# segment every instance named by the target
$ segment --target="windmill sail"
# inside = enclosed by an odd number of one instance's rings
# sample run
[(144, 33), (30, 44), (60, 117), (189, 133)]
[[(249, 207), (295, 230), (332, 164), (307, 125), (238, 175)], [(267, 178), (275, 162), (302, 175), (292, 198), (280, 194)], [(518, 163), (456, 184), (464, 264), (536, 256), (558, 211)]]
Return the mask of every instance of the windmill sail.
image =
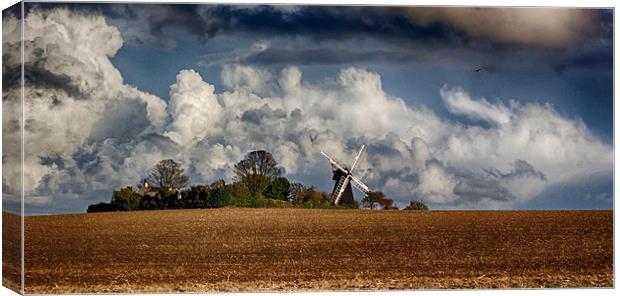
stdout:
[(356, 178), (355, 177), (351, 177), (351, 183), (359, 190), (365, 194), (367, 194), (371, 191), (370, 190), (366, 185)]
[(340, 165), (337, 161), (327, 154), (325, 152), (321, 151), (321, 154), (328, 159), (333, 167), (344, 172), (348, 171)]
[(350, 173), (351, 172), (352, 172), (356, 165), (362, 153), (366, 150), (366, 146), (364, 145), (362, 145), (360, 149), (360, 150), (356, 156), (354, 161), (351, 167)]

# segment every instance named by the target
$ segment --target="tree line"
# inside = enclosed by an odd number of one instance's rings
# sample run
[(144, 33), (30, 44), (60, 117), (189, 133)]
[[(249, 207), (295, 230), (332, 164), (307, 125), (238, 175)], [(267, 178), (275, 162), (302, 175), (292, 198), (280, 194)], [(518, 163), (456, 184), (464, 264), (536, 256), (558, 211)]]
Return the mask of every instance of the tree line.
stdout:
[[(229, 184), (222, 179), (206, 184), (189, 186), (189, 179), (185, 174), (181, 164), (171, 159), (162, 160), (151, 169), (146, 179), (136, 189), (130, 186), (113, 191), (111, 201), (91, 205), (87, 208), (87, 212), (123, 211), (167, 209), (215, 208), (230, 207), (265, 207), (288, 208), (292, 207), (341, 209), (347, 207), (333, 204), (330, 195), (311, 186), (307, 186), (302, 183), (290, 181), (282, 175), (282, 170), (269, 152), (262, 150), (249, 152), (241, 161), (234, 165), (234, 173), (233, 182)], [(394, 210), (399, 210), (392, 199), (388, 198), (381, 192), (371, 192), (362, 200), (349, 208), (360, 208)], [(405, 210), (428, 210), (427, 206), (418, 201), (413, 201)]]

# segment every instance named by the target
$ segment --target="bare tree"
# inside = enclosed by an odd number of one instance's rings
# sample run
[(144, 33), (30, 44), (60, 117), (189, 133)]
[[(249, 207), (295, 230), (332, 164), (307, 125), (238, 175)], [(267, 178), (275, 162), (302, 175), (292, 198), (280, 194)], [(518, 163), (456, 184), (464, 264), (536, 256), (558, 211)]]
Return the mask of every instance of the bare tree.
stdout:
[(247, 154), (245, 158), (235, 165), (235, 174), (238, 179), (242, 178), (241, 177), (253, 174), (264, 176), (271, 178), (277, 177), (281, 175), (281, 170), (278, 166), (278, 164), (270, 153), (266, 151), (262, 150), (254, 151)]
[(171, 159), (161, 161), (151, 170), (149, 175), (147, 181), (152, 184), (157, 184), (161, 188), (165, 188), (169, 189), (174, 188), (181, 188), (186, 186), (189, 182), (189, 178), (184, 174), (184, 170), (180, 164)]
[(273, 178), (280, 176), (282, 172), (272, 155), (268, 152), (263, 150), (253, 151), (247, 154), (246, 157), (235, 165), (235, 179), (249, 190), (254, 195), (262, 195)]
[(306, 190), (305, 186), (302, 183), (298, 182), (294, 182), (290, 184), (290, 196), (289, 198), (291, 202), (295, 204), (300, 205), (304, 203), (305, 194)]

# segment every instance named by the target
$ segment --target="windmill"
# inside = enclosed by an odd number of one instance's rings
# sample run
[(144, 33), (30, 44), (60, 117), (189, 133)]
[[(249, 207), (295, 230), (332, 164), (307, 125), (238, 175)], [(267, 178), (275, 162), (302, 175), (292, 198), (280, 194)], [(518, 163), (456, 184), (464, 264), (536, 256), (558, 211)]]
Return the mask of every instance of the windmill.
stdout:
[(350, 169), (348, 169), (340, 164), (333, 158), (321, 150), (321, 152), (330, 162), (332, 167), (333, 177), (335, 184), (331, 196), (333, 203), (337, 205), (339, 204), (352, 205), (354, 204), (353, 194), (351, 184), (360, 191), (366, 195), (370, 192), (369, 188), (357, 178), (352, 175), (352, 172), (356, 165), (361, 155), (367, 148), (363, 144), (359, 152), (358, 152)]

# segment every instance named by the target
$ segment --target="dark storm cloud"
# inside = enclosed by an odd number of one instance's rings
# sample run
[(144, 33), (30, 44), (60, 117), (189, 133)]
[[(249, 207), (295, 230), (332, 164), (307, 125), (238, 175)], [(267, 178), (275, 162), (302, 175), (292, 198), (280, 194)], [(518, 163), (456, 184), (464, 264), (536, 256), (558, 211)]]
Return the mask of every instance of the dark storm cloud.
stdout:
[(612, 22), (612, 15), (606, 10), (553, 9), (486, 8), (430, 7), (396, 7), (306, 6), (198, 6), (197, 13), (206, 22), (202, 33), (196, 30), (190, 22), (189, 26), (193, 33), (205, 34), (244, 32), (263, 35), (282, 34), (298, 36), (303, 35), (317, 39), (338, 40), (357, 37), (381, 39), (405, 46), (418, 42), (429, 44), (449, 45), (478, 48), (490, 45), (497, 47), (518, 47), (525, 46), (563, 48), (586, 40), (611, 37), (609, 28)]
[[(473, 46), (478, 47), (480, 43), (502, 46), (520, 45), (518, 41), (506, 41), (500, 38), (503, 31), (498, 32), (480, 33), (469, 28), (486, 24), (484, 16), (491, 22), (503, 23), (502, 16), (520, 18), (526, 23), (534, 23), (540, 19), (527, 19), (528, 12), (517, 14), (511, 13), (516, 9), (436, 8), (429, 7), (307, 6), (262, 5), (254, 6), (231, 5), (159, 4), (81, 4), (69, 3), (59, 4), (29, 3), (29, 7), (48, 8), (62, 6), (86, 12), (102, 13), (112, 20), (148, 20), (148, 34), (163, 36), (166, 29), (178, 29), (203, 38), (209, 38), (219, 34), (234, 34), (241, 33), (266, 36), (280, 35), (305, 36), (320, 40), (339, 40), (358, 37), (386, 40), (406, 46), (410, 42), (424, 42), (428, 44), (450, 44), (458, 46)], [(575, 10), (588, 22), (581, 27), (597, 27), (589, 30), (578, 28), (565, 34), (570, 35), (585, 32), (594, 32), (593, 36), (584, 36), (588, 38), (599, 38), (608, 31), (612, 21), (612, 14), (603, 10)], [(566, 45), (574, 41), (583, 40), (582, 36), (566, 36)], [(531, 32), (520, 33), (518, 27), (512, 29), (514, 34), (531, 34)], [(552, 10), (547, 18), (555, 16)], [(529, 45), (536, 45), (536, 39)], [(537, 31), (538, 35), (546, 33)]]
[(398, 13), (398, 9), (377, 7), (348, 7), (326, 6), (304, 6), (293, 8), (289, 10), (278, 6), (258, 6), (252, 7), (216, 6), (204, 9), (201, 14), (217, 19), (213, 24), (220, 26), (218, 31), (225, 33), (245, 32), (267, 35), (275, 34), (298, 35), (304, 35), (319, 40), (340, 40), (344, 38), (361, 37), (369, 37), (390, 40), (396, 42), (406, 42), (416, 40), (423, 40), (427, 42), (447, 40), (456, 41), (464, 36), (458, 36), (446, 26), (440, 23), (433, 24), (426, 26), (419, 26), (409, 20), (405, 15)]
[[(535, 60), (549, 65), (557, 71), (594, 64), (601, 65), (609, 64), (612, 56), (611, 44), (613, 13), (608, 10), (584, 9), (534, 9), (403, 7), (354, 6), (218, 5), (174, 4), (117, 4), (105, 3), (83, 4), (69, 3), (59, 4), (27, 3), (30, 8), (51, 8), (61, 6), (86, 13), (104, 14), (109, 23), (120, 28), (126, 43), (171, 48), (178, 46), (174, 31), (186, 32), (204, 42), (218, 35), (227, 36), (241, 35), (246, 38), (303, 37), (303, 45), (298, 48), (282, 48), (278, 46), (246, 56), (242, 62), (254, 64), (343, 64), (370, 61), (399, 63), (403, 61), (418, 60), (443, 63), (452, 62), (488, 65), (492, 67), (519, 54), (520, 49), (535, 49), (524, 55), (539, 56)], [(342, 50), (333, 44), (353, 39), (372, 40), (387, 43), (391, 47), (389, 52), (381, 49)], [(321, 46), (320, 42), (329, 42), (328, 46)]]
[[(203, 38), (208, 38), (225, 29), (232, 27), (231, 23), (233, 14), (231, 12), (236, 6), (202, 5), (192, 4), (144, 4), (134, 3), (130, 4), (122, 3), (27, 3), (26, 13), (39, 9), (48, 9), (65, 8), (74, 11), (90, 14), (104, 15), (114, 25), (120, 25), (117, 21), (122, 20), (121, 27), (130, 26), (141, 21), (147, 21), (147, 27), (137, 29), (144, 30), (141, 34), (149, 34), (162, 38), (166, 29), (176, 29)], [(205, 7), (204, 13), (201, 7)]]

